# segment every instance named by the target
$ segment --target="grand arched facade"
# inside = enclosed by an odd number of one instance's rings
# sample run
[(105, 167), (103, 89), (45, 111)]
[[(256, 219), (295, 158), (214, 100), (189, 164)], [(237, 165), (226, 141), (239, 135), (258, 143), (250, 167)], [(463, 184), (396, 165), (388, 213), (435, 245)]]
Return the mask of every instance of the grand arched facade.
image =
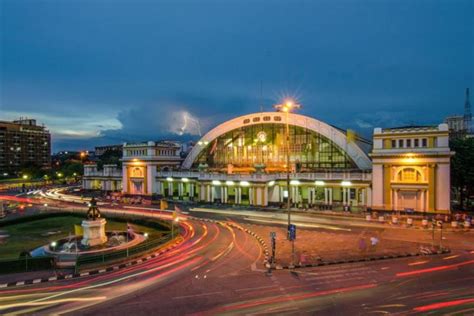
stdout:
[[(287, 118), (282, 112), (261, 112), (238, 117), (221, 124), (202, 137), (187, 157), (183, 164), (183, 169), (190, 169), (196, 166), (196, 162), (207, 162), (199, 160), (203, 151), (219, 153), (223, 154), (223, 149), (229, 152), (229, 144), (233, 147), (233, 151), (241, 149), (238, 153), (247, 157), (247, 149), (251, 155), (257, 157), (251, 161), (255, 163), (282, 162), (285, 158), (285, 129)], [(291, 113), (287, 115), (290, 129), (290, 150), (293, 162), (299, 160), (303, 163), (313, 164), (307, 167), (308, 170), (325, 169), (350, 169), (371, 170), (371, 162), (366, 153), (354, 142), (348, 142), (344, 132), (330, 125), (310, 117)], [(274, 160), (267, 155), (262, 158), (264, 150), (274, 155)], [(318, 153), (327, 154), (323, 156), (317, 156)], [(304, 151), (308, 151), (311, 155), (305, 154)], [(306, 160), (311, 156), (311, 161)], [(250, 166), (251, 162), (246, 164)]]
[[(297, 114), (287, 114), (276, 112), (261, 112), (238, 117), (225, 122), (212, 129), (199, 140), (182, 164), (181, 170), (161, 172), (159, 191), (164, 196), (200, 200), (198, 201), (265, 206), (271, 204), (280, 205), (290, 196), (295, 205), (351, 205), (355, 207), (367, 207), (371, 198), (371, 162), (366, 152), (357, 144), (358, 140), (348, 141), (345, 132), (313, 118)], [(289, 127), (290, 165), (287, 166), (287, 151), (286, 130), (287, 122)], [(286, 184), (287, 167), (291, 171), (291, 184), (289, 190)]]

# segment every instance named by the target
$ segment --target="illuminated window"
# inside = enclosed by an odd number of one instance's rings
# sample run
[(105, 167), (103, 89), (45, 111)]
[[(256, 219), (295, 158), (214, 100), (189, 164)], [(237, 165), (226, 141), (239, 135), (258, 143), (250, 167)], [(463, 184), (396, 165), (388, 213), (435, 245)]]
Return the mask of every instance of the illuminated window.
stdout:
[[(285, 170), (287, 150), (285, 124), (274, 123), (272, 124), (257, 124), (240, 127), (224, 134), (215, 139), (210, 146), (202, 150), (193, 163), (193, 168), (197, 168), (201, 164), (207, 164), (210, 170), (221, 171), (231, 165), (235, 168), (233, 172), (253, 172), (256, 165), (264, 165), (267, 172), (283, 172)], [(301, 164), (301, 172), (311, 172), (315, 170), (336, 169), (357, 169), (356, 165), (348, 156), (343, 149), (338, 147), (329, 139), (315, 132), (302, 127), (290, 126), (290, 149), (291, 155), (290, 160), (292, 165), (298, 160)]]
[(271, 119), (271, 117), (269, 116), (265, 116), (264, 118), (263, 116), (263, 121), (270, 121)]
[(243, 122), (243, 124), (247, 124), (250, 123), (250, 119), (245, 119)]
[(254, 122), (259, 122), (260, 121), (260, 117), (255, 117), (251, 120)]

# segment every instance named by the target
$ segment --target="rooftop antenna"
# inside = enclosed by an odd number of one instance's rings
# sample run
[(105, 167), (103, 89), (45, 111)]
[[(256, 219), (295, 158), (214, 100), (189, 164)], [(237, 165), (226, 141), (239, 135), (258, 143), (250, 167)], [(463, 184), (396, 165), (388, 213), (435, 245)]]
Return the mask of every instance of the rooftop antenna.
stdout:
[(470, 101), (469, 88), (466, 88), (466, 95), (464, 109), (464, 128), (469, 135), (471, 132), (471, 127), (472, 117)]

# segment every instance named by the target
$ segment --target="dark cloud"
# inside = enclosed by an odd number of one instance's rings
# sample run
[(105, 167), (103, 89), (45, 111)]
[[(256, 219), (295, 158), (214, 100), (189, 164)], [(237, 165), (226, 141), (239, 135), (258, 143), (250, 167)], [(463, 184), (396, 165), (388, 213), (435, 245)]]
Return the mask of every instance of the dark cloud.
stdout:
[(284, 95), (295, 95), (304, 106), (301, 112), (344, 128), (354, 128), (369, 136), (373, 126), (440, 123), (446, 115), (462, 112), (464, 88), (473, 87), (474, 51), (474, 2), (469, 0), (395, 1), (262, 1), (124, 1), (28, 1), (4, 0), (0, 3), (2, 14), (0, 108), (0, 117), (9, 119), (19, 115), (36, 116), (53, 130), (55, 150), (134, 140), (195, 137), (196, 127), (190, 126), (186, 135), (179, 135), (184, 113), (201, 124), (202, 132), (233, 116), (261, 110), (261, 104), (266, 111)]

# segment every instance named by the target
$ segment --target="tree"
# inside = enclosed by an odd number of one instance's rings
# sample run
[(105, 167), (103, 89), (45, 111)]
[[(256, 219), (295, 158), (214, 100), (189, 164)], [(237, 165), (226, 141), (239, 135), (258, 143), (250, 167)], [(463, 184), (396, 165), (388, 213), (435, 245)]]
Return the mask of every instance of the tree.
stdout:
[(474, 138), (458, 138), (451, 140), (450, 146), (451, 150), (455, 152), (455, 154), (451, 161), (451, 185), (459, 199), (459, 207), (464, 210), (465, 202), (469, 205), (469, 201), (474, 192)]
[(121, 163), (120, 159), (122, 158), (122, 150), (107, 150), (101, 155), (97, 164), (99, 169), (103, 168), (103, 165), (108, 164), (114, 164), (118, 166), (119, 167), (121, 167)]

